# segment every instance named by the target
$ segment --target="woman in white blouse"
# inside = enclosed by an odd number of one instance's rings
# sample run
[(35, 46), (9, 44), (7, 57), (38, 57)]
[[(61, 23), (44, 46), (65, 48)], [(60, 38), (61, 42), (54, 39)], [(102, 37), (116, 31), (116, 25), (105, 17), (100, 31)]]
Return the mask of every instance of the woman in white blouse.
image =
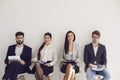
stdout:
[(34, 68), (33, 66), (32, 73), (34, 73), (35, 74), (36, 80), (43, 80), (43, 75), (45, 75), (47, 80), (50, 80), (49, 75), (49, 74), (53, 72), (53, 66), (55, 63), (57, 59), (57, 52), (55, 46), (51, 43), (52, 37), (51, 33), (48, 32), (44, 34), (44, 41), (42, 45), (40, 47), (38, 51), (37, 57), (38, 61), (37, 63), (36, 61)]
[(80, 54), (79, 45), (74, 42), (75, 40), (75, 36), (74, 32), (70, 31), (68, 31), (66, 35), (64, 46), (64, 52), (62, 56), (61, 63), (61, 69), (60, 67), (61, 72), (65, 73), (64, 80), (75, 80), (75, 73), (78, 73), (79, 71), (79, 66), (80, 68), (79, 64), (80, 58)]

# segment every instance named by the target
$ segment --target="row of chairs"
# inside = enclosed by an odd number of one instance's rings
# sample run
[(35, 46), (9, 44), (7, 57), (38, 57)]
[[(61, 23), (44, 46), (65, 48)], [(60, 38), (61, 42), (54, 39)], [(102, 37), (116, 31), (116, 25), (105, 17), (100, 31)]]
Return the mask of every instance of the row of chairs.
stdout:
[[(24, 74), (19, 74), (18, 76), (18, 80), (25, 80), (25, 75), (26, 77), (27, 73), (22, 73)], [(95, 80), (102, 80), (103, 78), (103, 76), (101, 75), (96, 74), (94, 77)], [(38, 60), (35, 58), (32, 59), (33, 64), (34, 64), (35, 60), (36, 61)], [(51, 74), (48, 75), (50, 76), (54, 74), (55, 73), (51, 73)], [(43, 77), (44, 79), (45, 80), (45, 76)], [(32, 66), (33, 66), (33, 65), (32, 65)]]
[[(26, 80), (25, 77), (27, 74), (28, 73), (22, 73), (24, 74), (19, 74), (18, 76), (18, 80)], [(94, 78), (96, 80), (102, 80), (103, 78), (103, 76), (101, 75), (95, 75)], [(52, 72), (49, 76), (53, 75), (53, 74)], [(44, 75), (43, 80), (45, 80), (45, 76)]]

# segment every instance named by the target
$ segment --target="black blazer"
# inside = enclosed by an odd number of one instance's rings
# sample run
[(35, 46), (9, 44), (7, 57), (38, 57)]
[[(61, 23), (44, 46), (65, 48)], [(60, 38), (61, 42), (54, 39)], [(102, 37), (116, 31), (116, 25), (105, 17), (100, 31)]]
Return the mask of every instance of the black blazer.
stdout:
[(84, 49), (84, 57), (85, 67), (85, 71), (87, 69), (89, 64), (92, 63), (93, 65), (96, 60), (97, 64), (106, 65), (107, 63), (106, 54), (106, 50), (105, 46), (99, 43), (98, 46), (98, 48), (96, 56), (95, 55), (92, 43), (91, 43), (87, 45), (86, 45)]
[[(32, 51), (33, 50), (29, 47), (25, 45), (24, 44), (22, 55), (21, 53), (20, 57), (24, 62), (25, 60), (25, 66), (28, 67), (31, 65)], [(8, 60), (9, 62), (8, 57), (9, 56), (15, 55), (15, 52), (16, 44), (14, 45), (9, 46), (5, 60), (5, 64), (8, 64)]]

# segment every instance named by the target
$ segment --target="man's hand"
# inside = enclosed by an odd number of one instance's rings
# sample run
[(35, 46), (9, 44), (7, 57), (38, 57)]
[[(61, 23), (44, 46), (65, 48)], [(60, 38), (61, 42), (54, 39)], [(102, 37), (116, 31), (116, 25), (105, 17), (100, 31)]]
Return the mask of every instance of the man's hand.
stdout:
[(91, 69), (95, 66), (94, 65), (90, 63), (89, 66)]
[(8, 64), (11, 64), (11, 61), (8, 61)]
[(25, 65), (25, 62), (23, 60), (19, 60), (18, 62), (23, 65)]
[(105, 69), (105, 65), (101, 65), (103, 70)]

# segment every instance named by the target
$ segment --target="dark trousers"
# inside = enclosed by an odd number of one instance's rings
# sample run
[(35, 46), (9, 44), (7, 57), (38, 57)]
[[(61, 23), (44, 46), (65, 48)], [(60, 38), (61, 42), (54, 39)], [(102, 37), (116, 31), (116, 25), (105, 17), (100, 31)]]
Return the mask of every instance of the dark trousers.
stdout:
[(5, 69), (5, 73), (3, 77), (3, 79), (8, 80), (8, 79), (13, 80), (17, 80), (17, 75), (23, 73), (27, 72), (26, 71), (26, 66), (19, 64), (21, 63), (16, 62), (12, 62), (12, 63), (7, 65)]

